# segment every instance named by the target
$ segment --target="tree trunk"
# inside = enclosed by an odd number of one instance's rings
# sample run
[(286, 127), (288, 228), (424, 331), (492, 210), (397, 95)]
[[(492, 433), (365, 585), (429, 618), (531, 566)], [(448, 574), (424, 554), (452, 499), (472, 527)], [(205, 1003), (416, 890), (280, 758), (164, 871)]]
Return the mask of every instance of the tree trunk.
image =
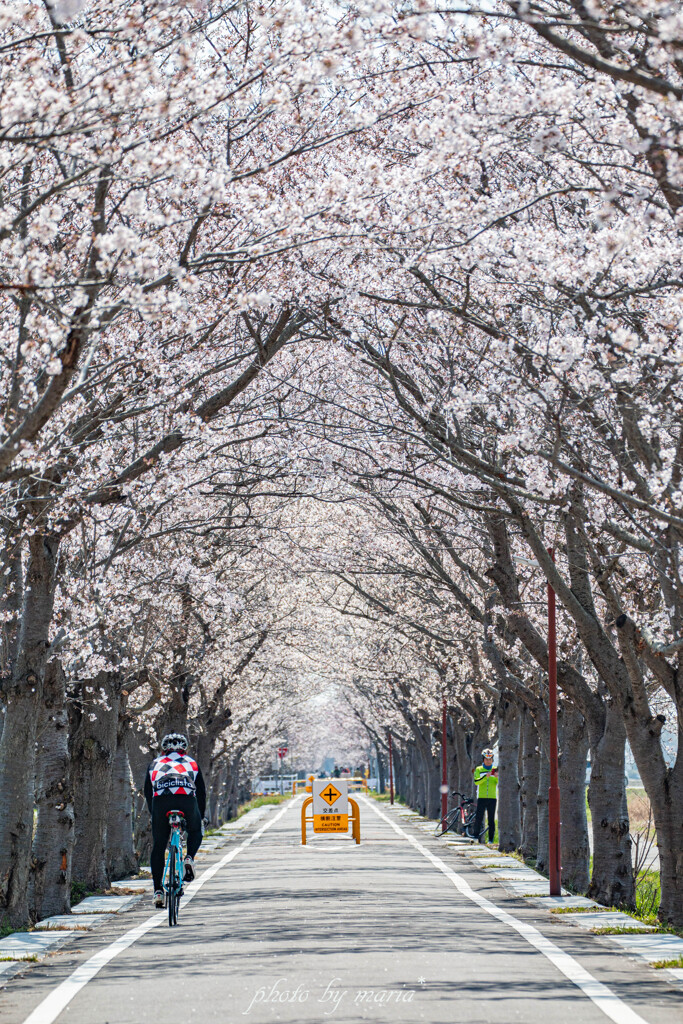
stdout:
[(218, 766), (214, 768), (213, 779), (210, 795), (207, 804), (207, 813), (211, 825), (215, 827), (222, 824), (221, 807), (223, 794), (225, 790), (226, 782), (226, 764), (219, 762)]
[(231, 820), (233, 816), (230, 803), (231, 794), (233, 789), (233, 779), (229, 757), (226, 757), (223, 786), (219, 794), (219, 815), (222, 821), (226, 822)]
[(424, 754), (426, 773), (428, 782), (427, 789), (427, 805), (426, 816), (431, 819), (439, 819), (441, 816), (440, 810), (441, 800), (441, 771), (440, 760), (435, 759), (431, 754)]
[(525, 707), (522, 723), (522, 766), (521, 798), (522, 808), (522, 839), (520, 851), (525, 859), (536, 860), (538, 853), (538, 807), (539, 777), (541, 756), (540, 743), (535, 721), (529, 709)]
[(211, 757), (215, 744), (215, 738), (209, 730), (202, 730), (197, 736), (195, 745), (194, 756), (202, 770), (206, 787), (208, 794), (211, 784)]
[(110, 883), (106, 854), (107, 828), (112, 782), (112, 773), (116, 748), (117, 728), (120, 699), (118, 680), (112, 674), (102, 672), (91, 682), (79, 684), (77, 711), (74, 716), (77, 722), (72, 739), (72, 757), (74, 768), (75, 821), (75, 845), (73, 865), (73, 879), (93, 890), (108, 888)]
[(385, 771), (384, 766), (383, 753), (380, 749), (379, 745), (375, 743), (376, 758), (377, 764), (378, 780), (377, 784), (379, 794), (385, 794)]
[(638, 712), (633, 705), (626, 709), (625, 721), (629, 743), (648, 796), (651, 802), (660, 862), (661, 900), (658, 915), (661, 921), (678, 928), (683, 927), (683, 709), (678, 710), (677, 752), (673, 766), (669, 767), (663, 755), (660, 736), (665, 720), (663, 714), (644, 719), (645, 711)]
[(10, 680), (3, 686), (5, 701), (4, 726), (0, 740), (0, 897), (0, 920), (7, 918), (13, 927), (25, 926), (29, 919), (28, 894), (32, 843), (35, 788), (37, 730), (40, 717), (49, 631), (53, 611), (56, 558), (59, 540), (36, 533), (29, 540), (29, 555), (17, 655)]
[(521, 844), (521, 825), (519, 792), (520, 786), (518, 771), (520, 738), (520, 716), (518, 704), (507, 694), (503, 694), (499, 710), (498, 761), (499, 776), (498, 791), (498, 817), (499, 849), (504, 852), (518, 849)]
[(409, 766), (407, 771), (408, 776), (407, 780), (410, 791), (409, 804), (421, 814), (424, 814), (424, 781), (418, 760), (418, 755), (415, 743), (408, 743), (408, 753), (406, 757)]
[(456, 733), (458, 728), (458, 724), (453, 714), (449, 713), (447, 717), (447, 771), (448, 803), (449, 809), (453, 803), (452, 791), (458, 791), (459, 777), (456, 744)]
[(47, 665), (45, 674), (43, 710), (38, 737), (36, 802), (37, 812), (35, 834), (33, 842), (33, 898), (32, 917), (36, 920), (70, 912), (72, 864), (74, 840), (74, 811), (71, 781), (71, 763), (68, 744), (68, 718), (65, 679), (61, 664), (55, 659)]
[[(19, 647), (22, 608), (24, 600), (24, 574), (22, 545), (18, 542), (23, 523), (14, 519), (11, 527), (3, 536), (3, 543), (0, 547), (0, 578), (2, 582), (0, 589), (0, 691), (4, 689), (4, 680), (10, 676), (17, 659)], [(4, 715), (0, 714), (0, 738), (4, 725)]]
[(394, 786), (395, 796), (401, 796), (410, 806), (415, 807), (415, 803), (409, 794), (409, 783), (408, 768), (406, 767), (407, 757), (394, 736), (392, 743), (393, 772), (394, 778)]
[(123, 725), (119, 723), (116, 751), (112, 771), (112, 780), (108, 819), (106, 829), (106, 855), (108, 875), (112, 879), (121, 879), (138, 872), (139, 866), (133, 839), (133, 793), (130, 766), (125, 740), (126, 723), (124, 719)]
[(668, 767), (661, 747), (661, 733), (665, 720), (663, 715), (645, 717), (649, 709), (636, 710), (635, 703), (622, 708), (629, 743), (642, 780), (651, 803), (660, 862), (661, 900), (658, 915), (662, 922), (678, 928), (683, 927), (683, 714), (678, 711), (677, 755), (672, 767)]
[[(658, 916), (662, 922), (680, 928), (683, 924), (683, 786), (681, 782), (680, 771), (670, 771), (667, 797), (653, 813), (657, 830), (657, 840), (660, 860), (661, 900)], [(677, 764), (681, 761), (682, 731), (679, 727)]]
[(223, 798), (223, 816), (226, 821), (234, 819), (237, 815), (239, 804), (239, 767), (241, 760), (241, 755), (236, 755), (226, 766), (227, 774), (226, 783)]
[(560, 745), (559, 770), (559, 782), (561, 806), (561, 848), (562, 882), (573, 890), (584, 893), (588, 887), (590, 872), (590, 853), (586, 809), (586, 776), (589, 739), (585, 721), (582, 714), (568, 701), (563, 703), (559, 717)]
[(587, 895), (605, 906), (617, 906), (632, 910), (635, 906), (635, 890), (632, 865), (631, 843), (625, 784), (625, 752), (626, 732), (619, 710), (611, 701), (607, 701), (604, 726), (598, 741), (591, 744), (591, 769), (588, 793), (593, 841), (593, 871)]
[(538, 840), (537, 859), (537, 869), (546, 874), (549, 869), (549, 832), (548, 809), (548, 795), (550, 783), (550, 768), (546, 744), (541, 737), (537, 796), (536, 800), (537, 816), (537, 836)]
[(147, 769), (152, 757), (149, 738), (143, 730), (138, 727), (131, 725), (126, 732), (125, 740), (132, 780), (133, 791), (134, 837), (134, 849), (139, 863), (148, 863), (151, 850), (151, 820), (144, 796), (144, 785)]
[[(476, 764), (481, 762), (476, 761), (477, 749), (473, 744), (472, 734), (467, 732), (465, 728), (461, 728), (456, 735), (456, 754), (458, 762), (459, 792), (467, 798), (475, 798), (475, 789), (473, 775)], [(479, 752), (484, 748), (482, 743), (478, 748)]]

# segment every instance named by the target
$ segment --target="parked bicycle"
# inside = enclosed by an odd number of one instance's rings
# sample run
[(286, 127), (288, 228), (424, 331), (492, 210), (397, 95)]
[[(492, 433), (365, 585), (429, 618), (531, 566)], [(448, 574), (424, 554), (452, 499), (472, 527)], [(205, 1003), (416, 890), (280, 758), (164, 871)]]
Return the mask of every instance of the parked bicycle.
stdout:
[(183, 850), (183, 834), (186, 830), (186, 822), (184, 814), (179, 811), (169, 811), (167, 815), (171, 831), (169, 840), (168, 851), (162, 883), (165, 896), (169, 919), (169, 926), (177, 925), (180, 899), (183, 894), (182, 882), (184, 857)]
[(448, 812), (438, 823), (434, 832), (435, 837), (441, 837), (449, 831), (474, 839), (480, 839), (486, 831), (486, 827), (482, 828), (480, 834), (476, 835), (474, 831), (476, 816), (476, 801), (456, 791), (452, 791), (451, 796), (460, 799), (459, 804)]

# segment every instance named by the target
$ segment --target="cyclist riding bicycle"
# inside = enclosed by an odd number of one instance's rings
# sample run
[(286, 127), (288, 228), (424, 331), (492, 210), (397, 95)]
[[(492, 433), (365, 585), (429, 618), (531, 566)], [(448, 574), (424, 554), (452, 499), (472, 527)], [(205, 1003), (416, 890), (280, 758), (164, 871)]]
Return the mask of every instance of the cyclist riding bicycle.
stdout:
[(184, 882), (192, 881), (194, 877), (194, 858), (201, 844), (202, 836), (202, 819), (205, 813), (206, 797), (205, 783), (197, 762), (187, 753), (188, 739), (180, 733), (171, 733), (163, 737), (160, 745), (162, 753), (152, 761), (148, 767), (144, 787), (144, 794), (151, 814), (153, 844), (151, 856), (151, 867), (154, 891), (154, 903), (157, 908), (163, 908), (164, 902), (162, 883), (165, 853), (170, 833), (168, 813), (175, 810), (183, 813), (187, 829), (187, 854), (184, 865)]

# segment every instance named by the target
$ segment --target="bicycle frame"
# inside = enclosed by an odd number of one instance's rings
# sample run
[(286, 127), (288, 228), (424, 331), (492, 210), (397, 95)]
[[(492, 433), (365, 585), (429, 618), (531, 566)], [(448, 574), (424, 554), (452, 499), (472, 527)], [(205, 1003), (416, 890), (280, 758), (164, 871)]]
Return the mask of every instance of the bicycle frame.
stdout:
[(175, 847), (179, 865), (183, 863), (182, 852), (183, 852), (181, 834), (182, 828), (179, 824), (171, 827), (171, 835), (169, 841), (162, 883), (162, 887), (166, 893), (169, 889), (167, 878), (170, 860), (170, 851)]
[[(178, 908), (180, 897), (183, 891), (182, 886), (183, 855), (182, 834), (185, 828), (185, 818), (181, 811), (169, 811), (168, 815), (171, 831), (162, 881), (162, 887), (166, 895), (166, 904), (169, 909), (169, 925), (177, 924)], [(175, 880), (169, 877), (170, 872), (169, 867), (172, 862), (175, 866)]]
[(456, 831), (471, 839), (481, 838), (486, 830), (484, 826), (482, 830), (480, 837), (473, 835), (472, 828), (476, 821), (476, 801), (454, 790), (451, 795), (460, 799), (459, 803), (449, 811), (445, 817), (441, 818), (434, 833), (437, 838), (445, 835), (450, 831)]

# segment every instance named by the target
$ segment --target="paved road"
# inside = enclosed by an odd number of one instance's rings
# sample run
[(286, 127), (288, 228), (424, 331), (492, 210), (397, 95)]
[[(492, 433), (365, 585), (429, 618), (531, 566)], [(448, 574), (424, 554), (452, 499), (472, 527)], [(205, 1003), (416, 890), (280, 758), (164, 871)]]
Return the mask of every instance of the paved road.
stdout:
[[(181, 926), (171, 931), (162, 921), (156, 928), (150, 904), (127, 914), (16, 978), (0, 994), (0, 1020), (5, 1024), (139, 1024), (152, 1021), (227, 1024), (242, 1020), (263, 1024), (309, 1024), (323, 1022), (429, 1022), (433, 1024), (601, 1024), (610, 1019), (622, 1024), (683, 1024), (683, 1001), (679, 991), (653, 976), (652, 970), (613, 951), (606, 939), (589, 935), (545, 911), (509, 897), (478, 869), (398, 817), (394, 810), (362, 802), (363, 843), (357, 847), (344, 837), (317, 837), (306, 847), (300, 846), (298, 799), (255, 826), (248, 838), (234, 839), (226, 862), (211, 875), (183, 908)], [(89, 957), (117, 939), (121, 948), (135, 927), (141, 934), (86, 983)], [(599, 999), (604, 1011), (558, 969), (558, 962)], [(226, 858), (221, 850), (204, 861), (211, 871)], [(555, 962), (536, 947), (546, 945)], [(502, 920), (492, 915), (500, 907)]]

